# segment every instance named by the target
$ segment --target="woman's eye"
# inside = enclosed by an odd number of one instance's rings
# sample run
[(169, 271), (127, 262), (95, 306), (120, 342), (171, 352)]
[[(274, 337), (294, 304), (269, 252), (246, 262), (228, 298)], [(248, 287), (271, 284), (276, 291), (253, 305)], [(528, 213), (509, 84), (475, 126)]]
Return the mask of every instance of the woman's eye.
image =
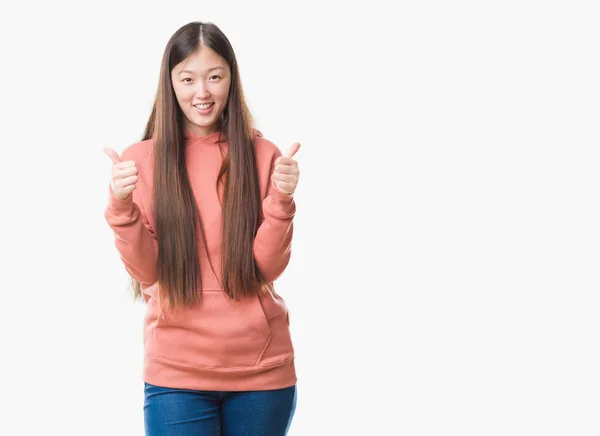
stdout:
[(183, 81), (188, 83), (191, 82), (191, 78), (184, 78)]
[(215, 75), (211, 77), (211, 79), (214, 78), (220, 78), (220, 76), (216, 75)]

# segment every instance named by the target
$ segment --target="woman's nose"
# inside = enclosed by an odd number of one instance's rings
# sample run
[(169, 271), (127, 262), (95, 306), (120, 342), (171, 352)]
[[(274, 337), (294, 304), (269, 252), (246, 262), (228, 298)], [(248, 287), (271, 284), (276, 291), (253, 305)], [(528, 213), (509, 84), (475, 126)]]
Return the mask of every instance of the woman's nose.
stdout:
[(199, 98), (206, 98), (210, 95), (206, 86), (202, 84), (200, 84), (197, 89), (196, 92), (196, 96)]

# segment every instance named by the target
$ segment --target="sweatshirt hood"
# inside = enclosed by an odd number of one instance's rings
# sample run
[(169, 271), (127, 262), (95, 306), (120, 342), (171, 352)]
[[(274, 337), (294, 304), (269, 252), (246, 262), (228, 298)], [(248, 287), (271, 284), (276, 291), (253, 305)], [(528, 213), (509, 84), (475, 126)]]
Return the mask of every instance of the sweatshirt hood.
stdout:
[[(225, 135), (221, 135), (219, 142), (219, 136), (221, 132), (219, 131), (214, 132), (206, 136), (201, 136), (190, 131), (184, 131), (185, 137), (188, 142), (200, 142), (211, 143), (226, 142)], [(262, 137), (263, 135), (258, 129), (252, 128), (255, 137)]]
[[(202, 136), (187, 130), (183, 133), (185, 134), (185, 138), (189, 141), (197, 142), (198, 141), (210, 143), (215, 143), (219, 142), (219, 135), (222, 133), (219, 131), (214, 132), (206, 136)], [(224, 135), (221, 135), (221, 142), (224, 142)]]

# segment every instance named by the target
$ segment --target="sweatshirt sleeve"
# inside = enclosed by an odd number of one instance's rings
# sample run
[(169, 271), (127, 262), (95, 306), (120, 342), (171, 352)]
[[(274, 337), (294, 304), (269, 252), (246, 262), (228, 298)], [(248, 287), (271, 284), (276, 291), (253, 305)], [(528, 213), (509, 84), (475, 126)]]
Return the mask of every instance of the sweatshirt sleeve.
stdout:
[(135, 195), (139, 188), (135, 190), (124, 200), (119, 199), (113, 195), (109, 183), (109, 198), (108, 205), (105, 210), (105, 219), (114, 232), (116, 247), (127, 271), (131, 277), (140, 282), (149, 285), (155, 283), (158, 279), (157, 269), (158, 245), (154, 232), (150, 228), (148, 220)]
[(262, 210), (264, 219), (260, 225), (255, 238), (253, 247), (254, 257), (259, 270), (268, 282), (273, 282), (283, 273), (291, 257), (291, 248), (293, 232), (293, 219), (296, 209), (293, 195), (286, 194), (278, 190), (271, 178), (274, 170), (274, 161), (282, 154), (278, 151), (272, 160), (269, 176), (267, 194), (262, 203)]

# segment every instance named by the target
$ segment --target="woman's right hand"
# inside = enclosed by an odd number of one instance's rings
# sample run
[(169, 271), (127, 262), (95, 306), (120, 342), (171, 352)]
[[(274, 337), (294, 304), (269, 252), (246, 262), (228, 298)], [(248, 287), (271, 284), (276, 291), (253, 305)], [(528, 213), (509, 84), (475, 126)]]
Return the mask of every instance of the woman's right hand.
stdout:
[(113, 164), (112, 168), (111, 187), (113, 195), (117, 198), (123, 200), (127, 198), (135, 190), (138, 179), (137, 173), (138, 173), (136, 165), (134, 161), (123, 161), (122, 162), (117, 152), (109, 148), (104, 148), (104, 152), (110, 157)]

